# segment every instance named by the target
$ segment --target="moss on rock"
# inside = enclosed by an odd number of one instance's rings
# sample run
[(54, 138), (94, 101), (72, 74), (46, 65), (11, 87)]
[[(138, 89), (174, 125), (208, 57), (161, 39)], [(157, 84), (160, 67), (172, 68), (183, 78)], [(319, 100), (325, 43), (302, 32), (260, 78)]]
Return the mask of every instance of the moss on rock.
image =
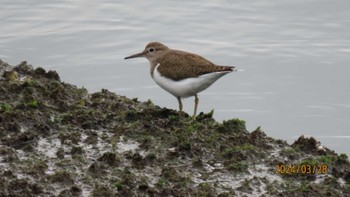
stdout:
[[(93, 196), (252, 196), (329, 196), (349, 195), (350, 175), (350, 166), (348, 157), (343, 154), (339, 155), (323, 146), (315, 139), (302, 136), (292, 145), (288, 145), (285, 141), (273, 139), (265, 134), (260, 127), (251, 132), (247, 131), (244, 121), (236, 118), (219, 123), (212, 118), (214, 111), (199, 114), (194, 122), (188, 114), (178, 115), (177, 111), (154, 105), (150, 100), (145, 102), (120, 96), (105, 89), (91, 94), (84, 88), (80, 88), (60, 81), (59, 75), (54, 71), (48, 71), (40, 67), (34, 68), (25, 61), (14, 67), (0, 61), (0, 196), (19, 196), (24, 193), (30, 196), (79, 196), (87, 193)], [(308, 175), (295, 173), (292, 175), (276, 174), (276, 164), (327, 165), (328, 172), (321, 175), (316, 174)]]

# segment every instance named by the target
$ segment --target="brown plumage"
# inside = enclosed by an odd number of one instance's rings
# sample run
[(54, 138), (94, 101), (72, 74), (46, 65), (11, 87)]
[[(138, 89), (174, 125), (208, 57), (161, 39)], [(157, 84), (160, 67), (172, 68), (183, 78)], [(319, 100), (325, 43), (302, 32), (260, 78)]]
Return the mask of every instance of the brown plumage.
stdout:
[[(158, 70), (162, 75), (173, 80), (177, 81), (188, 78), (194, 78), (204, 74), (215, 72), (229, 71), (233, 71), (234, 67), (230, 66), (219, 66), (214, 64), (208, 60), (200, 56), (195, 54), (177, 50), (168, 49), (164, 53), (161, 60), (156, 59), (151, 67), (155, 67), (157, 63), (160, 63)], [(153, 69), (152, 74), (153, 76)], [(181, 61), (175, 61), (180, 60)]]

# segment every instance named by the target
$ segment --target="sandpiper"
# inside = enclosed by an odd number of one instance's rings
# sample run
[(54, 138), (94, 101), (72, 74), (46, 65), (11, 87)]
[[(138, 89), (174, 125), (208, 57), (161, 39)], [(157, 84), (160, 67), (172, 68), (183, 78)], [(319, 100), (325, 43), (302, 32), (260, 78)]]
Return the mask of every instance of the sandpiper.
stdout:
[(195, 54), (183, 51), (171, 49), (159, 42), (152, 42), (146, 45), (145, 49), (141, 52), (124, 58), (127, 59), (139, 57), (146, 57), (150, 63), (150, 70), (151, 76), (156, 83), (162, 88), (177, 98), (179, 105), (179, 113), (182, 113), (183, 106), (182, 106), (181, 98), (195, 96), (195, 102), (193, 118), (196, 116), (198, 103), (199, 101), (197, 93), (198, 93), (206, 89), (221, 77), (230, 72), (235, 71), (233, 66), (219, 66), (200, 56)]

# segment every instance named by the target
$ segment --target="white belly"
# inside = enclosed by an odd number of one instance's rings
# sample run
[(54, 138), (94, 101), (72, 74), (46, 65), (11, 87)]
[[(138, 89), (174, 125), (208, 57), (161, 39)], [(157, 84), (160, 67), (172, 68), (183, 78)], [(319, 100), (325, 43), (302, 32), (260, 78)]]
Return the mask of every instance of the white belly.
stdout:
[(165, 90), (176, 97), (180, 97), (184, 98), (196, 95), (197, 93), (202, 91), (209, 87), (211, 85), (218, 79), (224, 75), (230, 72), (231, 71), (222, 72), (218, 72), (205, 74), (195, 78), (189, 78), (177, 81), (167, 78), (161, 75), (158, 71), (159, 63), (155, 68), (153, 75), (153, 78), (156, 83)]

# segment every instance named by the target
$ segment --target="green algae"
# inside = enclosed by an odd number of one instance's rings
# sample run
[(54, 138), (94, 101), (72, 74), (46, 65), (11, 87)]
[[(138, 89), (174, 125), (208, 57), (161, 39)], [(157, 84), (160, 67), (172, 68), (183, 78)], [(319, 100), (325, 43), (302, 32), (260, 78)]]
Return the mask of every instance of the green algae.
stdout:
[(0, 106), (0, 111), (7, 112), (11, 112), (13, 110), (12, 106), (6, 103), (1, 103)]
[(68, 171), (64, 170), (59, 170), (61, 171), (57, 171), (53, 174), (48, 176), (48, 179), (53, 183), (72, 184), (74, 183), (73, 175), (74, 176), (73, 174)]
[(231, 171), (233, 171), (246, 172), (249, 166), (247, 163), (243, 162), (232, 162), (234, 163), (226, 164), (227, 165), (227, 169)]
[(237, 119), (227, 120), (222, 122), (224, 123), (218, 127), (218, 131), (221, 132), (226, 133), (233, 132), (238, 133), (247, 132), (245, 125), (245, 122), (246, 121), (235, 118)]
[(30, 101), (29, 102), (24, 104), (27, 108), (31, 108), (36, 109), (39, 107), (39, 101), (35, 99), (34, 99)]

